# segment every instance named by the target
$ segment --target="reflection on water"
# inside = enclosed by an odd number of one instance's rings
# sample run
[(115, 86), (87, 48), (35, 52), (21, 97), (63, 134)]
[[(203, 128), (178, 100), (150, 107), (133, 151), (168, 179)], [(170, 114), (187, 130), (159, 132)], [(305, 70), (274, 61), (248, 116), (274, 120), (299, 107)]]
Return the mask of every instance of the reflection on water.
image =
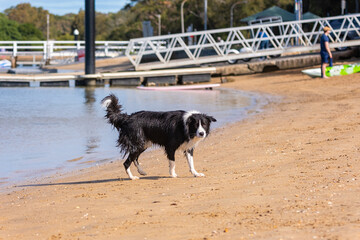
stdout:
[[(92, 87), (88, 87), (84, 89), (84, 95), (86, 111), (91, 115), (94, 110), (96, 101), (95, 92), (96, 88)], [(88, 154), (95, 153), (97, 148), (100, 146), (97, 144), (100, 140), (101, 139), (97, 136), (89, 136), (86, 140), (86, 147), (85, 154)], [(99, 106), (100, 105), (96, 106), (99, 107)]]
[(104, 119), (105, 112), (100, 105), (100, 100), (112, 92), (118, 96), (125, 112), (130, 113), (141, 110), (164, 111), (181, 109), (186, 110), (197, 110), (213, 116), (219, 120), (213, 125), (216, 127), (232, 121), (238, 120), (246, 116), (248, 110), (255, 107), (255, 98), (247, 94), (237, 91), (223, 89), (210, 91), (146, 91), (124, 88), (0, 88), (0, 182), (18, 180), (23, 180), (29, 177), (64, 169), (89, 163), (97, 163), (120, 157), (116, 146), (117, 133)]

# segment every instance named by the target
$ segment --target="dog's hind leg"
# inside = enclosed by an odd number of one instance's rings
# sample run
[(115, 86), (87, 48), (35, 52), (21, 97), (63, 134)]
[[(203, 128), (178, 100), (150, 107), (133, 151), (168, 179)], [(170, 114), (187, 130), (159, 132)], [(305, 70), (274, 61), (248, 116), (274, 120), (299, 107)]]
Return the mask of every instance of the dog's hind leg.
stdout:
[(194, 166), (193, 153), (194, 149), (189, 149), (185, 151), (185, 153), (187, 160), (190, 170), (191, 173), (196, 177), (203, 177), (206, 176), (202, 173), (199, 173), (195, 170)]
[(144, 176), (148, 174), (142, 169), (142, 168), (138, 161), (138, 156), (135, 161), (134, 162), (134, 163), (137, 168), (139, 174)]
[(126, 172), (131, 180), (135, 180), (140, 178), (136, 176), (134, 176), (132, 174), (130, 168), (131, 163), (136, 161), (138, 157), (141, 154), (139, 153), (130, 153), (127, 159), (124, 163), (123, 165), (124, 165)]

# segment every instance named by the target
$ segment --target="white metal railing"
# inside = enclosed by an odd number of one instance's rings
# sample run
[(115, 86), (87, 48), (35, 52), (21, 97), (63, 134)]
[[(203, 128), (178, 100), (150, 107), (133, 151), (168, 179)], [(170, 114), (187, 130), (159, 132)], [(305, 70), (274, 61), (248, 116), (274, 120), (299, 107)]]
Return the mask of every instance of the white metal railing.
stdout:
[[(274, 23), (222, 29), (168, 35), (143, 38), (131, 39), (126, 51), (127, 56), (137, 70), (144, 70), (166, 68), (205, 63), (227, 61), (231, 60), (282, 54), (288, 52), (304, 52), (319, 49), (319, 43), (323, 26), (329, 26), (333, 29), (330, 38), (330, 46), (336, 48), (360, 45), (360, 14), (349, 15), (298, 21)], [(268, 41), (269, 47), (264, 49), (262, 46), (264, 41)], [(233, 54), (236, 48), (239, 54)]]
[[(30, 55), (42, 55), (44, 61), (49, 60), (55, 57), (72, 57), (77, 56), (78, 50), (85, 49), (85, 41), (57, 41), (51, 40), (53, 41), (0, 41), (0, 55), (9, 55), (13, 56)], [(96, 56), (100, 56), (113, 57), (123, 55), (128, 45), (128, 41), (95, 41), (96, 49)]]

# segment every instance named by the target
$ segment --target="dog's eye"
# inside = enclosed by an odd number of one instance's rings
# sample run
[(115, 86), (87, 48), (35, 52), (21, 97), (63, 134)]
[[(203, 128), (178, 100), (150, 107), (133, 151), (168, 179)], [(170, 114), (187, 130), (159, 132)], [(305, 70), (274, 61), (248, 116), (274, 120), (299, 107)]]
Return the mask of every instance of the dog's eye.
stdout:
[(197, 121), (195, 119), (191, 119), (190, 124), (195, 125)]
[(205, 125), (207, 125), (209, 122), (210, 121), (206, 118), (202, 119), (201, 122)]
[(189, 126), (194, 124), (195, 120), (194, 118), (190, 117), (187, 122), (187, 123)]
[(188, 125), (190, 129), (195, 129), (196, 127), (196, 123), (197, 121), (195, 119), (191, 118), (190, 120), (189, 118)]

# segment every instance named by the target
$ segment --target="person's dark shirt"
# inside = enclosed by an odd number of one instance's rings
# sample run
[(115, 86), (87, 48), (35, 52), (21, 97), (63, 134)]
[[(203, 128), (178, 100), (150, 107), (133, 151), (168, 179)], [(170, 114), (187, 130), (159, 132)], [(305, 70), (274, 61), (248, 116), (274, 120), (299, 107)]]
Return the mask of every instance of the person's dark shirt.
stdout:
[(324, 33), (321, 37), (320, 41), (320, 45), (321, 49), (320, 50), (320, 54), (326, 54), (324, 55), (328, 54), (328, 53), (325, 46), (325, 42), (328, 42), (329, 44), (329, 37), (325, 34)]

